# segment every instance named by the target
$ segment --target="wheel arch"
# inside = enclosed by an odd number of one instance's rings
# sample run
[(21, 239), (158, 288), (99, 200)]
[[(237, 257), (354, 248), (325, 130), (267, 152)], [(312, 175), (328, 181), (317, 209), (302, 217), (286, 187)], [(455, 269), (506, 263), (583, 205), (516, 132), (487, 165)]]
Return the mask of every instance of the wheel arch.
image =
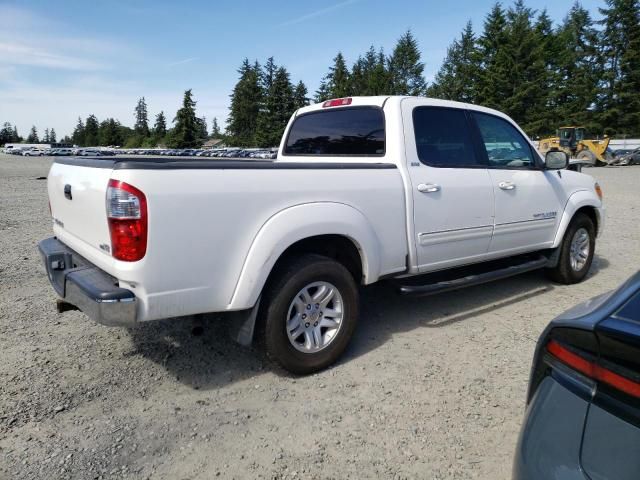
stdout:
[(601, 232), (604, 220), (602, 217), (601, 203), (597, 202), (594, 197), (592, 192), (586, 191), (577, 191), (568, 200), (564, 210), (554, 239), (553, 248), (558, 247), (561, 243), (565, 233), (572, 219), (579, 213), (584, 213), (593, 221), (597, 235)]
[(359, 210), (347, 204), (328, 202), (318, 202), (290, 207), (275, 214), (262, 226), (256, 235), (248, 252), (229, 305), (229, 310), (238, 310), (252, 307), (256, 303), (267, 280), (277, 266), (283, 259), (299, 253), (316, 253), (334, 258), (345, 266), (352, 274), (357, 283), (367, 284), (375, 282), (380, 275), (381, 265), (381, 251), (380, 242), (371, 224)]

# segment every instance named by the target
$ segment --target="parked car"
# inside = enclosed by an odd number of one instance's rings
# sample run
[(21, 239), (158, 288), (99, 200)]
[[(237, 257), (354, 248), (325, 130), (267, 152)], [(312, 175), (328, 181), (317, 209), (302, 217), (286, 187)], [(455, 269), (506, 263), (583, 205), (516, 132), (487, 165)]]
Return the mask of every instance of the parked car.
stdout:
[(83, 156), (101, 156), (102, 154), (101, 150), (92, 148), (84, 148), (79, 151), (78, 155)]
[(44, 150), (32, 148), (30, 149), (26, 149), (21, 151), (22, 156), (44, 156), (45, 154)]
[(619, 165), (640, 165), (640, 147), (623, 155), (616, 159)]
[(69, 156), (73, 155), (73, 149), (69, 148), (54, 148), (56, 149), (52, 149), (51, 155), (54, 156)]
[(288, 126), (276, 160), (248, 161), (145, 158), (132, 160), (113, 158), (100, 162), (55, 160), (47, 180), (55, 236), (39, 244), (51, 282), (60, 296), (103, 324), (131, 326), (151, 320), (210, 312), (236, 312), (237, 339), (244, 344), (252, 342), (256, 318), (268, 355), (293, 373), (311, 373), (332, 364), (347, 347), (358, 320), (358, 287), (384, 279), (394, 282), (401, 295), (428, 295), (544, 267), (554, 280), (567, 284), (582, 281), (591, 266), (597, 234), (603, 229), (604, 210), (600, 188), (591, 176), (565, 169), (569, 162), (565, 152), (553, 151), (541, 157), (520, 128), (508, 117), (498, 111), (466, 104), (414, 97), (358, 97), (328, 101), (298, 110)]
[(626, 480), (638, 480), (640, 473), (640, 271), (616, 290), (589, 300), (562, 314), (551, 322), (538, 341), (529, 386), (527, 411), (518, 442), (514, 466), (514, 480), (580, 479), (589, 480), (607, 479)]

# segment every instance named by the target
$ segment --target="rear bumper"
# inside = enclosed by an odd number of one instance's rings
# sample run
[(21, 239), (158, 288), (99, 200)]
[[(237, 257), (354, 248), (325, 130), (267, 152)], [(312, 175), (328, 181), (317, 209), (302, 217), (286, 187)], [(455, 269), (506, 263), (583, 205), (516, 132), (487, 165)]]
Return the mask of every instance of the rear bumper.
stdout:
[(136, 297), (131, 291), (117, 286), (117, 280), (92, 264), (54, 237), (43, 240), (39, 244), (39, 249), (51, 284), (59, 296), (69, 303), (75, 306), (88, 316), (100, 324), (111, 326), (132, 326), (136, 324)]

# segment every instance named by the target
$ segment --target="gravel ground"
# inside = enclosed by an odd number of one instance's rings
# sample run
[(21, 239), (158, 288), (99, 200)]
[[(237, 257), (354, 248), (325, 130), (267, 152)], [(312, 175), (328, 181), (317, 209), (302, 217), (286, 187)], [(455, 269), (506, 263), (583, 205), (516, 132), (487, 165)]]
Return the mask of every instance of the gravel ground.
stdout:
[(606, 231), (598, 241), (597, 255), (588, 280), (576, 286), (553, 285), (539, 271), (483, 286), (423, 299), (400, 298), (386, 286), (374, 286), (363, 290), (361, 322), (346, 356), (330, 370), (309, 377), (295, 378), (263, 362), (260, 356), (229, 341), (221, 323), (208, 324), (201, 336), (192, 336), (190, 320), (154, 322), (132, 330), (105, 328), (90, 321), (79, 312), (54, 313), (54, 298), (36, 249), (37, 242), (51, 233), (44, 179), (51, 160), (0, 156), (0, 478), (152, 478), (157, 479), (260, 478), (454, 478), (509, 479), (515, 442), (523, 414), (528, 373), (536, 339), (550, 319), (576, 303), (617, 286), (638, 268), (640, 257), (640, 167), (601, 168), (589, 170), (603, 185), (608, 212)]

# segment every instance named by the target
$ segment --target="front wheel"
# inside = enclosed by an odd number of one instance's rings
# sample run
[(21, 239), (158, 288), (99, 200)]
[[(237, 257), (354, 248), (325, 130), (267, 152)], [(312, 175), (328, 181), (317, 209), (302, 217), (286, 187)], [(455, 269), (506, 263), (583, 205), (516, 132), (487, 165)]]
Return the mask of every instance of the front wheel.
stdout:
[(351, 273), (340, 263), (328, 257), (310, 254), (286, 261), (276, 270), (265, 291), (261, 313), (264, 330), (264, 343), (268, 357), (290, 372), (297, 374), (309, 374), (323, 369), (335, 362), (345, 350), (355, 329), (358, 316), (358, 288)]
[(547, 269), (547, 274), (553, 280), (565, 284), (572, 284), (581, 282), (587, 274), (592, 263), (595, 249), (595, 226), (592, 220), (586, 215), (582, 213), (578, 213), (572, 220), (567, 229), (560, 247), (560, 252), (557, 265), (553, 268)]

